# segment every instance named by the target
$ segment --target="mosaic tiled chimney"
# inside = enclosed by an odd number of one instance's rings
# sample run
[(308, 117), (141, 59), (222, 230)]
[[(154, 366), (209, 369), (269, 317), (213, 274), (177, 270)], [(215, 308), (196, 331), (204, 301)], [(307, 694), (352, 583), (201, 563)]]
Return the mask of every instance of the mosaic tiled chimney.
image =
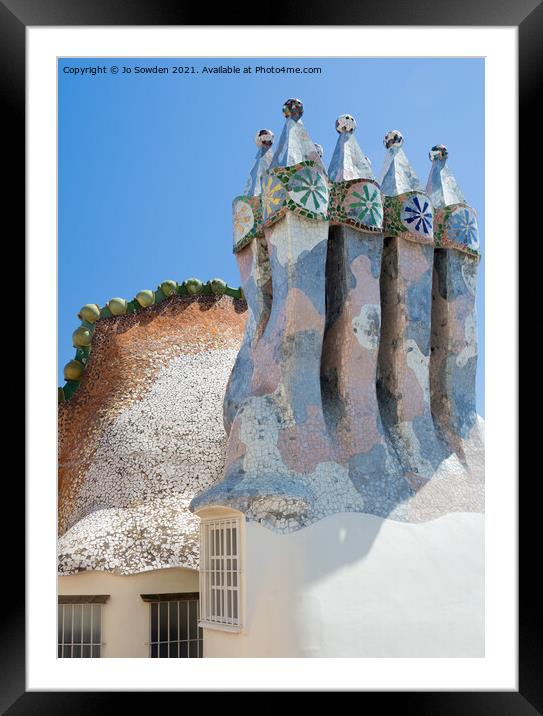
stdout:
[(426, 189), (435, 209), (435, 241), (432, 314), (432, 351), (430, 365), (432, 408), (435, 420), (447, 444), (470, 470), (476, 470), (472, 454), (475, 446), (481, 443), (475, 403), (477, 352), (476, 283), (479, 260), (479, 236), (476, 212), (467, 203), (454, 177), (447, 166), (447, 148), (441, 145), (433, 146), (429, 154), (432, 165)]
[(355, 139), (356, 120), (350, 115), (342, 115), (336, 121), (336, 129), (339, 135), (329, 169), (329, 177), (332, 183), (327, 274), (327, 322), (322, 365), (322, 389), (329, 429), (337, 444), (342, 464), (348, 466), (350, 479), (364, 498), (364, 509), (377, 514), (388, 514), (408, 492), (395, 452), (386, 438), (377, 402), (376, 382), (381, 320), (380, 279), (383, 244), (382, 224), (383, 214), (381, 194), (370, 163)]
[(261, 212), (261, 195), (262, 179), (269, 168), (272, 157), (272, 147), (274, 136), (270, 130), (261, 129), (254, 138), (258, 149), (254, 164), (242, 195), (236, 198), (233, 203), (233, 211), (234, 251), (239, 268), (243, 291), (247, 302), (248, 314), (244, 339), (227, 387), (224, 403), (224, 423), (227, 434), (229, 432), (234, 416), (248, 394), (251, 386), (254, 365), (253, 354), (254, 347), (262, 334), (271, 310), (271, 274), (267, 246), (262, 229)]
[(459, 489), (471, 481), (470, 455), (474, 465), (482, 464), (483, 445), (476, 430), (475, 379), (476, 360), (474, 299), (477, 262), (477, 228), (473, 212), (452, 189), (456, 184), (438, 156), (425, 193), (402, 148), (403, 137), (396, 129), (385, 136), (386, 158), (380, 183), (355, 137), (356, 120), (344, 114), (335, 121), (339, 138), (327, 173), (322, 162), (322, 148), (313, 143), (301, 119), (304, 105), (292, 98), (282, 107), (286, 122), (272, 158), (272, 133), (264, 129), (256, 135), (259, 151), (244, 194), (234, 200), (234, 247), (249, 308), (245, 337), (225, 395), (224, 416), (228, 437), (224, 478), (192, 500), (191, 510), (218, 505), (243, 511), (248, 521), (257, 521), (279, 532), (290, 532), (336, 512), (362, 512), (405, 521), (428, 519), (452, 510), (482, 511), (478, 491), (459, 497)]
[(450, 454), (436, 434), (431, 411), (429, 367), (432, 300), (433, 244), (433, 210), (429, 199), (413, 170), (402, 147), (404, 140), (399, 130), (392, 130), (385, 135), (384, 142), (387, 152), (381, 176), (381, 189), (384, 199), (384, 234), (385, 238), (381, 276), (381, 304), (383, 325), (379, 352), (378, 391), (382, 418), (400, 457), (406, 479), (415, 490), (425, 481), (431, 479)]

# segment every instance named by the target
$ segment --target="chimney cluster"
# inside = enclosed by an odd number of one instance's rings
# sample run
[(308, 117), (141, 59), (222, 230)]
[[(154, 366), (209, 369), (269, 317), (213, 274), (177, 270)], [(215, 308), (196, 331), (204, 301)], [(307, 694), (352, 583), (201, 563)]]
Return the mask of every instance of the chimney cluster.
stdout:
[(386, 157), (379, 182), (355, 137), (356, 118), (345, 114), (336, 119), (338, 140), (327, 172), (322, 162), (323, 148), (312, 141), (302, 121), (303, 103), (291, 98), (284, 103), (285, 126), (275, 147), (273, 132), (263, 129), (256, 134), (257, 155), (243, 194), (233, 201), (234, 250), (248, 307), (245, 336), (228, 384), (224, 402), (224, 422), (228, 437), (224, 478), (193, 499), (193, 511), (209, 505), (233, 508), (281, 533), (295, 530), (333, 513), (355, 511), (409, 522), (428, 519), (453, 510), (480, 511), (483, 486), (483, 437), (475, 406), (475, 380), (477, 355), (475, 299), (479, 248), (476, 212), (465, 200), (447, 164), (447, 149), (439, 144), (430, 150), (431, 169), (426, 189), (420, 183), (404, 151), (402, 133), (395, 129), (384, 135)]

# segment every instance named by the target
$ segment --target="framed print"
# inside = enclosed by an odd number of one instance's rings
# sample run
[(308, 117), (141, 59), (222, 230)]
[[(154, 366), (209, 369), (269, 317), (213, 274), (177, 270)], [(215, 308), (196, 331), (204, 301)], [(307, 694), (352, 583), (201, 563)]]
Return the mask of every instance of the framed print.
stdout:
[[(541, 7), (474, 5), (397, 8), (316, 10), (310, 22), (293, 6), (280, 23), (202, 25), (173, 4), (23, 3), (7, 0), (1, 7), (5, 92), (13, 121), (12, 146), (26, 147), (26, 203), (28, 318), (28, 394), (26, 622), (16, 608), (5, 629), (4, 709), (13, 714), (34, 710), (70, 711), (79, 700), (98, 706), (101, 691), (400, 691), (423, 713), (535, 713), (542, 708), (530, 595), (531, 569), (521, 561), (522, 601), (518, 605), (517, 328), (518, 180), (517, 151), (517, 92), (524, 116), (537, 84)], [(22, 176), (12, 183), (13, 205), (22, 203)], [(526, 532), (536, 522), (521, 514)]]

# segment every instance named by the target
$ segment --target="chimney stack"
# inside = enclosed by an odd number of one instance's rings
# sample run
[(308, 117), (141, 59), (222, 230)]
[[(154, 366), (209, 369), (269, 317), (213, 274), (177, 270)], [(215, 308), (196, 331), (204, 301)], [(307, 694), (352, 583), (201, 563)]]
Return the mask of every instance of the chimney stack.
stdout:
[(254, 163), (245, 186), (243, 194), (233, 200), (233, 230), (234, 250), (240, 273), (242, 290), (247, 302), (248, 312), (243, 341), (227, 386), (223, 406), (223, 420), (226, 432), (229, 433), (233, 419), (240, 406), (250, 391), (254, 365), (253, 351), (255, 343), (262, 333), (268, 319), (271, 308), (271, 274), (267, 249), (262, 228), (261, 195), (262, 180), (271, 164), (274, 135), (271, 130), (263, 129), (256, 133), (255, 142), (258, 148)]
[(403, 149), (403, 135), (397, 130), (392, 130), (383, 137), (386, 153), (381, 182), (384, 201), (384, 245), (381, 278), (381, 302), (383, 327), (379, 355), (378, 380), (378, 394), (383, 422), (395, 445), (409, 483), (416, 490), (433, 477), (450, 454), (436, 433), (432, 419), (429, 376), (433, 255), (433, 211), (429, 197), (424, 191)]
[(258, 153), (243, 195), (234, 199), (234, 248), (248, 305), (247, 331), (227, 388), (223, 412), (228, 436), (223, 480), (196, 496), (190, 508), (201, 515), (205, 509), (241, 511), (248, 522), (258, 522), (277, 532), (291, 532), (334, 513), (363, 512), (406, 522), (430, 519), (451, 511), (479, 511), (482, 503), (483, 440), (475, 410), (476, 329), (475, 290), (478, 255), (477, 221), (446, 165), (446, 148), (432, 148), (432, 168), (425, 192), (404, 153), (402, 133), (395, 129), (385, 134), (386, 155), (380, 184), (376, 181), (370, 162), (355, 139), (356, 120), (349, 114), (336, 119), (337, 142), (327, 174), (322, 162), (322, 148), (313, 143), (302, 121), (303, 105), (299, 99), (288, 99), (283, 106), (285, 125), (271, 158), (272, 133), (264, 129), (257, 135)]
[(329, 177), (332, 182), (326, 294), (327, 298), (327, 321), (321, 372), (322, 390), (328, 427), (337, 442), (341, 462), (348, 466), (351, 480), (364, 499), (365, 508), (375, 514), (388, 515), (409, 495), (409, 489), (394, 451), (387, 440), (380, 417), (376, 391), (377, 362), (381, 328), (380, 274), (383, 243), (382, 225), (383, 213), (381, 193), (370, 163), (355, 138), (356, 120), (350, 115), (341, 115), (335, 122), (338, 139), (329, 169)]
[(447, 443), (473, 475), (483, 478), (481, 461), (477, 456), (482, 448), (483, 440), (479, 426), (476, 410), (477, 324), (475, 303), (478, 265), (480, 259), (479, 234), (476, 212), (468, 204), (447, 164), (448, 150), (442, 145), (435, 145), (430, 151), (429, 156), (432, 163), (426, 190), (434, 202), (436, 248), (435, 252), (432, 312), (432, 350), (430, 366), (433, 417)]

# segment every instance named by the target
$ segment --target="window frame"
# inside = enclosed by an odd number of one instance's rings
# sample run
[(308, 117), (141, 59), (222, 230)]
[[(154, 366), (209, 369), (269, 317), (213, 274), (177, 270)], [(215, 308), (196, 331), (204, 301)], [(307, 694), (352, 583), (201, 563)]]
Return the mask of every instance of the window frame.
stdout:
[[(102, 650), (105, 645), (103, 638), (103, 614), (102, 607), (107, 601), (110, 595), (59, 595), (57, 602), (57, 658), (102, 658)], [(83, 641), (84, 619), (84, 610), (86, 606), (90, 607), (90, 642)], [(71, 642), (65, 641), (65, 618), (67, 607), (71, 607), (71, 623), (70, 627)], [(80, 621), (80, 641), (74, 641), (74, 621), (76, 609), (80, 610), (79, 623)], [(98, 639), (94, 640), (95, 612), (97, 608), (99, 619), (99, 628)], [(84, 656), (84, 647), (89, 647), (89, 656)], [(74, 650), (77, 646), (80, 651), (80, 655), (74, 655)], [(62, 615), (62, 628), (58, 622), (61, 611)], [(65, 651), (69, 647), (70, 655), (65, 657)], [(94, 648), (98, 648), (98, 656), (94, 655)], [(59, 641), (59, 630), (61, 637)]]
[[(237, 633), (242, 632), (244, 623), (243, 594), (244, 581), (243, 576), (244, 544), (244, 521), (239, 513), (216, 513), (211, 516), (201, 516), (200, 529), (200, 611), (201, 619), (200, 624), (201, 628)], [(230, 553), (225, 548), (227, 542), (225, 529), (236, 529), (235, 551), (232, 546), (234, 541), (230, 535)], [(216, 534), (211, 537), (213, 530), (221, 529), (219, 538), (220, 554), (216, 555), (216, 550), (211, 547), (212, 540), (216, 549)], [(222, 612), (226, 611), (226, 616), (216, 613), (217, 595), (226, 594), (226, 600), (219, 596), (221, 606), (218, 611)], [(229, 570), (227, 560), (238, 560), (234, 569), (231, 561)], [(230, 614), (228, 616), (229, 592), (232, 596)], [(235, 603), (237, 610), (237, 618), (233, 616)], [(220, 583), (217, 590), (216, 585), (218, 575)], [(213, 558), (214, 564), (210, 563)]]
[[(203, 634), (200, 635), (200, 596), (198, 592), (185, 593), (149, 594), (141, 594), (141, 599), (149, 604), (148, 615), (148, 658), (202, 658), (204, 649)], [(190, 603), (196, 601), (197, 606), (196, 621), (197, 634), (196, 639), (190, 638)], [(177, 604), (177, 639), (171, 639), (170, 627), (171, 607), (173, 603)], [(160, 625), (162, 605), (167, 605), (167, 640), (160, 640)], [(187, 639), (182, 639), (180, 634), (181, 622), (181, 610), (186, 603), (186, 609)], [(153, 605), (157, 606), (157, 640), (153, 641)], [(194, 641), (196, 643), (197, 656), (190, 656), (191, 645)], [(186, 644), (187, 652), (186, 657), (181, 656), (181, 644)], [(177, 644), (177, 656), (170, 653), (172, 643)], [(161, 656), (160, 652), (163, 645), (167, 646), (167, 655)], [(152, 655), (153, 646), (156, 646), (157, 652), (156, 657)]]

